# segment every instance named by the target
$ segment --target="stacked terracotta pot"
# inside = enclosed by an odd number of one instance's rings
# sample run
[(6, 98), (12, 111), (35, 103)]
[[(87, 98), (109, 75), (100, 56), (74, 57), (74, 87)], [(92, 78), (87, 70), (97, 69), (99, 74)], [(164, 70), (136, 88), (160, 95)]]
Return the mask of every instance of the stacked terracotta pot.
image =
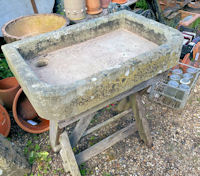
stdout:
[(87, 13), (87, 14), (94, 15), (101, 13), (104, 10), (101, 8), (108, 8), (108, 7), (111, 2), (116, 3), (123, 4), (127, 2), (127, 0), (72, 0), (64, 0), (65, 11), (66, 15), (70, 20), (74, 21), (84, 19), (86, 16), (86, 11)]
[[(87, 13), (90, 14), (98, 14), (102, 12), (102, 8), (107, 8), (111, 2), (111, 0), (86, 0)], [(127, 0), (112, 0), (113, 3), (116, 3), (123, 4), (127, 2)]]
[[(7, 137), (10, 131), (11, 126), (10, 117), (6, 109), (4, 109), (6, 108), (10, 110), (12, 108), (12, 104), (15, 96), (20, 87), (17, 81), (14, 77), (10, 77), (0, 80), (0, 134), (1, 134), (6, 137)], [(5, 108), (4, 108), (3, 106), (5, 106)]]
[(14, 77), (10, 77), (0, 80), (0, 132), (3, 136), (7, 137), (10, 131), (11, 125), (10, 117), (6, 109), (11, 110), (12, 108), (13, 112), (13, 115), (16, 122), (23, 130), (32, 133), (41, 133), (47, 131), (49, 128), (49, 121), (42, 118), (38, 116), (36, 112), (26, 96), (25, 95), (19, 85), (17, 81)]

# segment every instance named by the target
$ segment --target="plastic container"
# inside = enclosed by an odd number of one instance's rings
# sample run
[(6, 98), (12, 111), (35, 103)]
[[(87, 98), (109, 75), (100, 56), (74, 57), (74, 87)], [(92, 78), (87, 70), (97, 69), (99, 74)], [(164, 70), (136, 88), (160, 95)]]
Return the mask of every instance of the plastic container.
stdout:
[(184, 78), (180, 80), (181, 85), (182, 84), (189, 85), (191, 83), (190, 79)]
[(172, 70), (173, 75), (174, 74), (178, 74), (179, 75), (183, 74), (183, 73), (182, 69), (176, 69)]
[(188, 74), (189, 73), (194, 74), (198, 72), (198, 69), (190, 67), (191, 68), (189, 68), (186, 70)]
[(192, 77), (194, 76), (190, 73), (184, 73), (183, 76), (183, 78), (190, 79), (194, 78)]
[(175, 96), (176, 95), (176, 91), (175, 87), (176, 89), (179, 85), (179, 83), (177, 81), (171, 80), (167, 83), (167, 85), (164, 90), (164, 93), (170, 96)]
[(174, 74), (173, 73), (170, 77), (170, 80), (179, 81), (181, 79), (180, 75)]
[(189, 90), (190, 88), (188, 85), (184, 84), (180, 84), (179, 87), (180, 89), (185, 90)]
[(169, 82), (169, 76), (175, 69), (170, 70), (169, 73), (167, 72), (163, 79), (159, 82), (152, 86), (150, 93), (150, 99), (160, 104), (165, 105), (171, 108), (178, 109), (182, 109), (185, 105), (190, 94), (191, 90), (194, 86), (195, 85), (200, 73), (200, 69), (195, 68), (189, 65), (184, 65), (181, 63), (179, 63), (179, 67), (182, 68), (183, 66), (187, 67), (187, 69), (188, 73), (182, 74), (183, 78), (178, 82), (182, 83), (180, 85), (177, 81), (171, 80)]

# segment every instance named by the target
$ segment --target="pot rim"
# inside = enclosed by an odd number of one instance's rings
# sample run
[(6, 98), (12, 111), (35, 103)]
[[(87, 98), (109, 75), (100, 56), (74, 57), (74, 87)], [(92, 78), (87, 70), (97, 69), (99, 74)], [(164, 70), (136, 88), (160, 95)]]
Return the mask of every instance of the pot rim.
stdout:
[[(21, 86), (19, 85), (18, 81), (16, 86), (6, 89), (1, 89), (0, 87), (0, 92), (2, 93), (11, 91)], [(14, 77), (9, 77), (5, 78), (1, 80), (0, 81), (1, 82), (3, 82), (3, 80), (11, 79), (15, 79), (17, 81), (16, 78)]]
[(6, 115), (4, 117), (6, 118), (8, 126), (7, 130), (5, 134), (1, 134), (6, 137), (8, 136), (10, 131), (11, 125), (10, 117), (6, 109), (0, 104), (0, 110), (2, 114), (2, 112)]
[[(19, 120), (19, 117), (17, 112), (17, 108), (18, 100), (23, 91), (23, 90), (24, 89), (20, 88), (15, 97), (13, 103), (13, 109), (12, 107), (13, 115), (14, 119), (19, 126), (25, 131), (31, 133), (37, 134), (45, 132), (49, 130), (49, 125), (46, 127), (42, 129), (38, 129), (36, 131), (36, 129), (34, 130), (27, 127)], [(50, 121), (45, 119), (44, 119), (38, 116), (39, 118), (43, 120), (43, 122)], [(27, 123), (28, 125), (28, 122), (27, 122), (21, 118), (23, 122)]]
[(112, 0), (112, 2), (122, 4), (124, 4), (128, 1), (126, 0)]
[[(65, 23), (61, 28), (66, 26), (69, 25), (70, 21), (68, 19), (61, 15), (54, 13), (49, 13), (51, 14), (46, 13), (43, 13), (39, 14), (35, 14), (23, 16), (21, 16), (12, 20), (11, 20), (4, 24), (2, 28), (1, 29), (3, 36), (4, 37), (12, 38), (16, 40), (20, 40), (24, 38), (25, 37), (19, 37), (15, 35), (11, 35), (8, 33), (7, 33), (6, 29), (8, 25), (14, 23), (19, 20), (31, 17), (44, 16), (56, 16), (60, 18), (63, 18), (65, 21)], [(49, 32), (51, 32), (50, 30)], [(31, 37), (30, 35), (29, 37)], [(26, 36), (25, 38), (27, 38)]]

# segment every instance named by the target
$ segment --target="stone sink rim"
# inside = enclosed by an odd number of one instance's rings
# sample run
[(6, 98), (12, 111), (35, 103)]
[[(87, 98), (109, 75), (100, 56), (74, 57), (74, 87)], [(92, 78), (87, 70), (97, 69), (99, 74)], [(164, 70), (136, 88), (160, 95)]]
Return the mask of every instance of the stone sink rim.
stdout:
[[(89, 26), (93, 24), (96, 25), (100, 24), (102, 20), (107, 20), (107, 22), (109, 18), (119, 18), (122, 16), (125, 18), (134, 18), (135, 22), (141, 23), (145, 21), (149, 28), (157, 30), (156, 32), (160, 33), (165, 36), (166, 40), (165, 42), (149, 52), (138, 55), (136, 57), (128, 59), (127, 61), (121, 64), (121, 68), (124, 68), (132, 66), (133, 69), (135, 65), (143, 64), (153, 60), (152, 57), (156, 54), (160, 55), (167, 54), (168, 49), (174, 47), (178, 47), (175, 45), (182, 43), (183, 37), (181, 33), (177, 30), (157, 22), (153, 20), (148, 19), (142, 16), (126, 10), (118, 12), (90, 20), (84, 23), (80, 23), (69, 26), (56, 31), (51, 32), (28, 38), (8, 44), (2, 46), (2, 49), (7, 61), (10, 68), (13, 73), (26, 94), (31, 93), (31, 97), (38, 96), (38, 95), (45, 98), (54, 97), (60, 97), (64, 96), (69, 95), (69, 101), (74, 97), (70, 97), (70, 93), (74, 91), (80, 95), (86, 90), (83, 88), (89, 88), (95, 85), (100, 85), (102, 81), (107, 75), (111, 75), (116, 73), (120, 68), (114, 68), (100, 72), (87, 78), (83, 80), (79, 80), (70, 85), (51, 85), (39, 79), (37, 76), (21, 55), (18, 50), (19, 49), (33, 42), (38, 43), (44, 40), (53, 39), (58, 39), (60, 35), (65, 35), (70, 33), (74, 30), (79, 31), (89, 28)], [(156, 73), (158, 74), (167, 70), (169, 66), (167, 66), (162, 70), (160, 70)], [(156, 75), (150, 76), (146, 80), (142, 80), (142, 82), (147, 80)], [(91, 78), (95, 78), (99, 81), (93, 81), (95, 80)], [(162, 29), (162, 31), (158, 31), (157, 29)], [(84, 89), (80, 91), (80, 87)], [(146, 59), (142, 61), (143, 57)], [(178, 64), (178, 57), (176, 62)], [(180, 50), (180, 45), (178, 49)], [(15, 65), (15, 67), (12, 66)]]
[[(36, 40), (41, 39), (41, 40), (49, 38), (48, 36), (51, 32), (52, 36), (59, 36), (62, 32), (66, 33), (71, 31), (79, 26), (79, 29), (82, 29), (83, 26), (87, 27), (87, 24), (94, 23), (100, 19), (107, 18), (112, 15), (118, 13), (120, 16), (120, 14), (133, 13), (126, 10), (121, 10), (123, 11), (112, 13), (114, 14), (109, 14), (108, 16), (104, 16), (87, 21), (84, 23), (80, 23), (68, 26), (59, 30), (54, 31), (43, 34), (33, 37), (29, 37), (25, 39), (8, 44), (6, 44), (2, 46), (2, 50), (5, 51), (5, 52), (7, 56), (7, 51), (10, 50), (11, 54), (11, 56), (9, 53), (9, 57), (19, 57), (20, 61), (22, 61), (22, 64), (20, 70), (24, 66), (28, 66), (29, 69), (31, 67), (25, 62), (23, 57), (21, 56), (17, 50), (25, 44), (27, 44)], [(87, 82), (91, 83), (91, 79), (86, 78), (84, 82), (82, 81), (84, 80), (79, 80), (73, 83), (71, 86), (67, 85), (52, 85), (45, 82), (39, 79), (37, 80), (37, 78), (36, 74), (31, 69), (27, 70), (30, 72), (32, 76), (30, 76), (38, 81), (31, 86), (29, 85), (32, 89), (31, 91), (36, 91), (40, 88), (42, 87), (43, 91), (45, 87), (49, 91), (44, 91), (44, 93), (48, 93), (47, 94), (55, 89), (60, 88), (64, 88), (70, 90), (78, 85), (86, 84), (86, 80), (88, 81)], [(170, 41), (168, 37), (168, 41), (160, 45), (151, 51), (155, 51), (153, 53), (160, 50), (162, 46), (163, 47), (167, 47), (168, 44), (171, 44), (171, 39)], [(149, 19), (148, 20), (152, 21), (165, 28), (171, 28), (171, 30), (173, 30), (178, 33), (178, 31), (170, 27), (164, 25), (153, 20)], [(135, 60), (141, 58), (147, 54), (148, 53), (144, 53), (134, 57)], [(132, 58), (121, 64), (121, 66), (126, 65), (134, 58)], [(142, 20), (145, 19), (146, 21), (146, 18), (140, 15), (136, 14), (133, 15), (135, 15)], [(177, 41), (175, 39), (180, 37), (180, 35), (177, 35), (178, 36), (173, 36), (173, 41)], [(114, 71), (119, 68), (113, 68), (108, 71), (110, 72)], [(102, 73), (99, 73), (99, 77), (101, 75), (102, 77)], [(166, 36), (166, 33), (162, 33)], [(94, 77), (96, 76), (92, 76), (90, 77)]]

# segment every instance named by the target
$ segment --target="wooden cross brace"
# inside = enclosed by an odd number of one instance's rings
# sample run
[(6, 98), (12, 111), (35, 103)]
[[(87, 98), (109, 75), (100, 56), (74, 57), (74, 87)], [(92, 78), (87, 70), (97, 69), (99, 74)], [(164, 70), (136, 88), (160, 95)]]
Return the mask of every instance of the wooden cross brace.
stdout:
[[(50, 143), (52, 148), (54, 152), (60, 152), (63, 162), (63, 166), (66, 172), (71, 172), (72, 176), (80, 176), (79, 165), (105, 150), (121, 140), (138, 131), (141, 138), (148, 147), (152, 147), (152, 139), (150, 135), (149, 125), (145, 117), (145, 110), (143, 105), (141, 101), (141, 96), (138, 92), (151, 85), (155, 84), (159, 80), (163, 78), (163, 75), (161, 74), (136, 86), (129, 90), (105, 102), (74, 117), (66, 118), (66, 120), (59, 121), (51, 120), (50, 123)], [(75, 155), (72, 149), (77, 145), (81, 138), (96, 131), (105, 126), (117, 120), (133, 111), (135, 122), (109, 136), (98, 143)], [(87, 129), (95, 113), (96, 112), (106, 106), (116, 101), (120, 101), (120, 105), (123, 111), (117, 115), (89, 129)], [(62, 131), (65, 127), (77, 121), (79, 121), (69, 137), (66, 131)]]
[[(87, 161), (94, 156), (95, 156), (107, 149), (118, 142), (124, 139), (138, 130), (140, 137), (144, 142), (147, 146), (152, 147), (152, 139), (150, 135), (149, 125), (145, 117), (145, 111), (141, 101), (141, 96), (137, 93), (129, 96), (127, 103), (131, 109), (126, 110), (119, 114), (91, 128), (87, 130), (87, 128), (95, 114), (93, 113), (87, 116), (82, 116), (76, 125), (71, 135), (69, 137), (67, 133), (59, 128), (59, 123), (55, 121), (50, 121), (50, 141), (52, 147), (55, 152), (60, 150), (60, 154), (62, 158), (63, 162), (63, 166), (66, 172), (70, 172), (74, 176), (80, 176), (79, 165)], [(131, 112), (134, 114), (135, 122), (131, 123), (126, 127), (118, 131), (99, 142), (98, 143), (75, 155), (72, 149), (77, 145), (81, 138), (115, 121)]]

